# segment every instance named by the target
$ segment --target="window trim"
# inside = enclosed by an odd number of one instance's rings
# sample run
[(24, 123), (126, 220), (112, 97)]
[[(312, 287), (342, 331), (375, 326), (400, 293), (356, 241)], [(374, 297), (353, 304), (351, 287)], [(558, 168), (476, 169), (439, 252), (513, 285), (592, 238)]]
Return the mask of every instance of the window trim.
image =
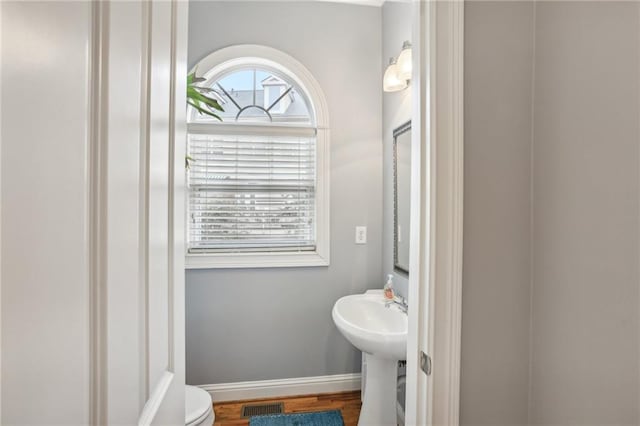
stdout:
[(304, 65), (285, 53), (269, 47), (257, 45), (238, 45), (221, 49), (212, 53), (200, 61), (191, 71), (196, 70), (207, 79), (207, 83), (221, 74), (248, 64), (268, 66), (275, 69), (294, 81), (310, 102), (312, 121), (311, 125), (282, 124), (278, 125), (244, 124), (240, 127), (233, 124), (217, 123), (187, 123), (188, 133), (206, 133), (213, 128), (226, 133), (246, 133), (247, 128), (265, 135), (274, 134), (285, 134), (316, 133), (316, 249), (308, 252), (291, 251), (220, 253), (185, 253), (185, 268), (190, 269), (237, 268), (294, 267), (328, 266), (330, 262), (330, 238), (329, 147), (329, 129), (327, 104), (323, 93), (318, 83)]

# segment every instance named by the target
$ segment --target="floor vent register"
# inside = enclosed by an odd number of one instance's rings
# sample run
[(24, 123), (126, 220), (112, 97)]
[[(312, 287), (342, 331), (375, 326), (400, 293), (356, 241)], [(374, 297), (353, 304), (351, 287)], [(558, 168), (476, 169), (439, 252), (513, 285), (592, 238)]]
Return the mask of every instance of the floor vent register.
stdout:
[(242, 417), (245, 418), (262, 415), (281, 414), (284, 412), (284, 404), (281, 402), (277, 403), (250, 404), (242, 405)]

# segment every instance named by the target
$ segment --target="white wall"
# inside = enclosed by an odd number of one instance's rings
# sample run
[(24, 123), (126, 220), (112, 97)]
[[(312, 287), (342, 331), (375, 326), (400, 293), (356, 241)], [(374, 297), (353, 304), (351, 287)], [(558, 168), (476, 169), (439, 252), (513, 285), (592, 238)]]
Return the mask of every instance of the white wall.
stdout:
[(1, 38), (2, 134), (1, 196), (2, 240), (2, 402), (2, 424), (83, 424), (89, 421), (89, 303), (87, 222), (88, 186), (86, 164), (89, 144), (88, 130), (90, 3), (2, 2)]
[[(393, 157), (393, 130), (411, 119), (411, 88), (397, 92), (384, 92), (383, 97), (383, 164), (383, 195), (383, 209), (384, 217), (382, 253), (383, 268), (381, 280), (386, 280), (386, 274), (393, 273), (396, 290), (401, 296), (408, 297), (408, 277), (402, 273), (394, 272), (394, 216)], [(408, 2), (394, 2), (386, 1), (382, 7), (382, 58), (381, 69), (385, 71), (390, 57), (397, 58), (405, 40), (411, 41), (412, 31), (412, 5)]]
[(532, 104), (531, 82), (533, 67), (533, 39), (534, 11), (532, 2), (472, 2), (465, 4), (465, 99), (464, 230), (461, 369), (461, 425), (514, 425), (527, 423), (529, 364), (530, 244), (530, 212)]
[(639, 380), (639, 282), (640, 118), (640, 4), (636, 2), (539, 2), (536, 6), (536, 23), (534, 177), (534, 253), (531, 422), (538, 424), (638, 424)]
[(639, 290), (640, 218), (640, 4), (636, 2), (473, 2), (465, 4), (465, 201), (461, 423), (466, 424), (638, 425), (640, 318)]
[[(262, 44), (284, 51), (304, 64), (318, 81), (324, 92), (328, 103), (331, 132), (331, 263), (330, 267), (227, 270), (193, 270), (187, 272), (187, 382), (196, 385), (359, 372), (361, 354), (347, 342), (335, 327), (331, 318), (331, 307), (340, 296), (382, 286), (382, 165), (381, 8), (332, 3), (303, 2), (190, 2), (189, 62), (191, 67), (212, 51), (234, 44)], [(368, 245), (354, 245), (355, 225), (368, 225)]]

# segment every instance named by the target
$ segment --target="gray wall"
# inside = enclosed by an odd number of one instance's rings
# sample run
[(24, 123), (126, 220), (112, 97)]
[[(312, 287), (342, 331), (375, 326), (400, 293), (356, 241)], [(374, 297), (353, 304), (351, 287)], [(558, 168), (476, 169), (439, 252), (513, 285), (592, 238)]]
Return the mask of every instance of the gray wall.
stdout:
[[(331, 132), (331, 263), (330, 267), (226, 270), (192, 270), (187, 272), (186, 293), (187, 382), (191, 384), (208, 384), (349, 373), (360, 371), (360, 353), (347, 342), (336, 329), (331, 318), (331, 307), (340, 296), (382, 286), (382, 167), (381, 12), (381, 8), (328, 3), (285, 2), (190, 2), (189, 65), (193, 66), (210, 52), (230, 45), (251, 43), (262, 44), (284, 51), (303, 63), (320, 83), (329, 105)], [(368, 225), (368, 245), (354, 245), (355, 225)]]
[(461, 419), (463, 424), (625, 425), (638, 424), (639, 347), (640, 171), (640, 82), (640, 4), (636, 2), (468, 2), (465, 9), (465, 211)]
[(640, 116), (639, 63), (640, 7), (638, 2), (539, 2), (537, 6), (536, 26), (534, 176), (534, 259), (531, 422), (539, 424), (638, 424), (639, 378), (638, 364), (639, 250), (639, 123)]
[(533, 5), (529, 2), (467, 2), (465, 6), (465, 82), (464, 247), (462, 317), (461, 424), (514, 425), (527, 423), (528, 378), (529, 372), (530, 236), (530, 212), (532, 103), (531, 86), (533, 63)]
[[(396, 292), (406, 298), (408, 294), (408, 280), (406, 274), (394, 272), (393, 252), (394, 234), (393, 203), (393, 130), (400, 125), (411, 119), (411, 87), (402, 91), (396, 92), (383, 92), (383, 170), (384, 176), (383, 183), (384, 187), (383, 208), (384, 217), (382, 255), (383, 265), (383, 278), (386, 282), (386, 274), (393, 273)], [(397, 58), (401, 50), (403, 42), (412, 39), (412, 4), (405, 2), (392, 2), (386, 1), (382, 8), (382, 58), (381, 69), (385, 70), (390, 57)]]

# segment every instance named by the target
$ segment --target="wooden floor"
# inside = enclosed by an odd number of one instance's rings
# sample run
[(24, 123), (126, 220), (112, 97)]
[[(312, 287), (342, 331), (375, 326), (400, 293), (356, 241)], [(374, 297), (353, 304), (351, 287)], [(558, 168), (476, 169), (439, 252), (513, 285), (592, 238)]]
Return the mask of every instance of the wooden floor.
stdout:
[(284, 402), (284, 413), (296, 413), (333, 410), (338, 409), (341, 411), (345, 426), (356, 426), (361, 406), (360, 395), (360, 391), (354, 391), (352, 392), (299, 396), (275, 399), (264, 399), (244, 401), (218, 402), (214, 404), (215, 418), (214, 426), (237, 426), (249, 424), (249, 418), (241, 418), (241, 409), (244, 404), (251, 403)]

